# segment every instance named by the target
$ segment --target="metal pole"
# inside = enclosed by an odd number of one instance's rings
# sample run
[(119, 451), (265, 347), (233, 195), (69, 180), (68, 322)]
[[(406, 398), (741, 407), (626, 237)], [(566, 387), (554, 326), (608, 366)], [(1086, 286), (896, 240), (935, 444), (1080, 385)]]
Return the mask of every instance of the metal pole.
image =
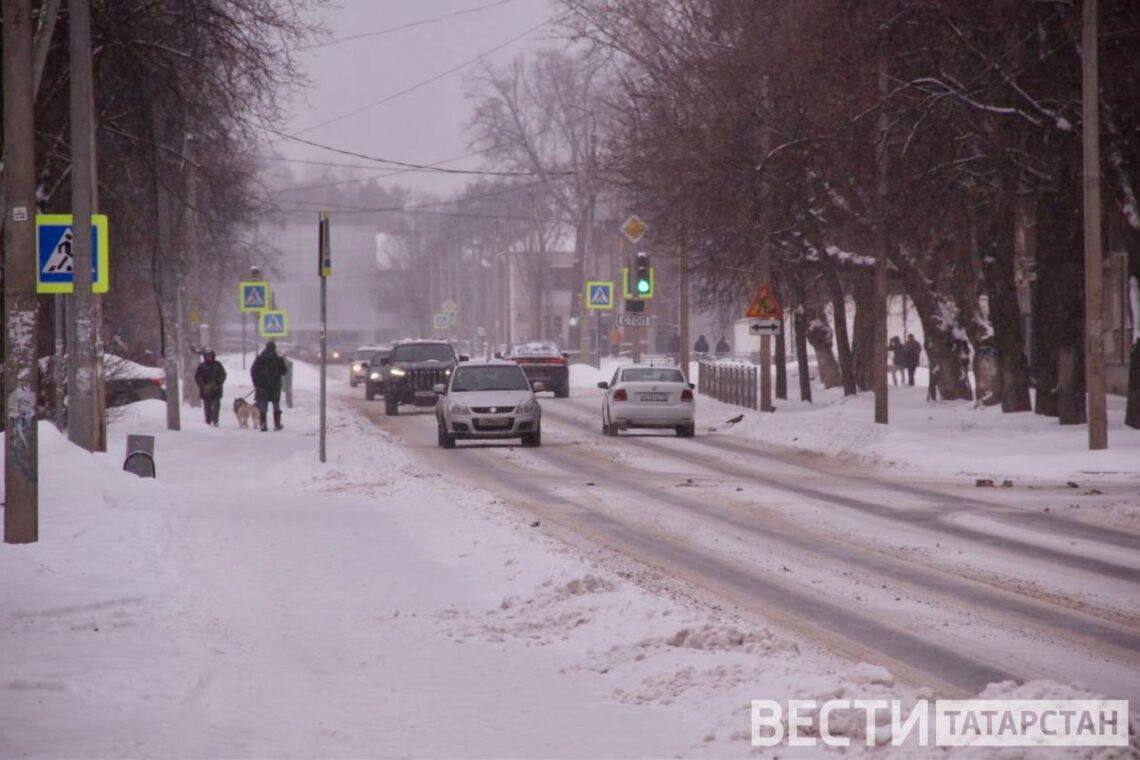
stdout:
[(4, 221), (5, 393), (4, 479), (5, 483), (4, 536), (5, 543), (28, 543), (38, 541), (38, 444), (35, 409), (38, 390), (36, 339), (37, 333), (36, 282), (34, 120), (32, 16), (31, 0), (3, 0), (3, 85), (4, 185), (9, 210)]
[(1099, 148), (1098, 30), (1097, 0), (1084, 0), (1082, 34), (1083, 158), (1084, 212), (1085, 325), (1086, 376), (1089, 450), (1099, 450), (1108, 448), (1107, 430), (1106, 389), (1103, 324), (1103, 290)]
[(92, 143), (93, 117), (92, 109), (93, 79), (91, 56), (90, 13), (89, 0), (69, 0), (71, 159), (72, 212), (72, 251), (74, 288), (72, 316), (75, 326), (75, 343), (70, 348), (68, 391), (70, 409), (68, 430), (69, 440), (88, 451), (95, 450), (94, 429), (94, 383), (95, 365), (92, 281), (93, 267), (92, 209), (93, 167)]
[(326, 445), (326, 384), (327, 362), (327, 277), (331, 268), (329, 216), (327, 210), (320, 213), (319, 230), (319, 254), (318, 271), (320, 283), (320, 364), (319, 391), (319, 461), (324, 464), (327, 458)]
[(242, 370), (246, 369), (247, 336), (246, 329), (247, 321), (245, 312), (241, 312), (242, 332)]
[[(760, 410), (764, 412), (773, 412), (771, 367), (772, 363), (772, 353), (771, 336), (762, 334), (760, 342)], [(772, 118), (772, 111), (769, 98), (769, 80), (766, 75), (762, 81), (762, 99), (766, 121), (761, 130), (761, 154), (766, 156), (770, 152), (771, 138), (771, 131), (768, 125)], [(762, 284), (771, 288), (772, 252), (771, 243), (766, 240), (760, 262)], [(764, 188), (761, 195), (766, 197), (767, 179), (763, 178)]]

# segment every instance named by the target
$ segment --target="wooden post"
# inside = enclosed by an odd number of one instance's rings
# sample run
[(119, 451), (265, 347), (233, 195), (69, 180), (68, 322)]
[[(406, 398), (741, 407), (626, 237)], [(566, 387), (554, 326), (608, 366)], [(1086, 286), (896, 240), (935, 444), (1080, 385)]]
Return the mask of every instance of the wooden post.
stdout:
[(1082, 34), (1083, 177), (1084, 201), (1085, 345), (1085, 361), (1088, 414), (1088, 443), (1090, 451), (1108, 448), (1107, 428), (1105, 363), (1104, 348), (1102, 263), (1099, 134), (1098, 42), (1097, 0), (1084, 0)]
[(35, 221), (36, 192), (32, 22), (32, 0), (3, 0), (3, 76), (4, 188), (8, 211), (3, 226), (4, 247), (5, 369), (5, 393), (4, 480), (5, 484), (4, 537), (5, 543), (28, 543), (38, 541), (38, 449), (36, 402), (38, 396)]

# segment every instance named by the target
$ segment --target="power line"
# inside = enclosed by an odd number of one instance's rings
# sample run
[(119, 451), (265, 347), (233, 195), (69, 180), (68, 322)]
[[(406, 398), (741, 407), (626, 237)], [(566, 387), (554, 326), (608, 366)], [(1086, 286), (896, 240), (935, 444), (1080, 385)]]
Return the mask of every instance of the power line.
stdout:
[(571, 171), (541, 172), (498, 171), (490, 170), (470, 170), (450, 169), (424, 164), (418, 164), (373, 156), (320, 143), (288, 134), (270, 127), (269, 131), (291, 141), (348, 156), (404, 168), (447, 174), (492, 176), (501, 177), (530, 177), (539, 176), (548, 177), (569, 175), (575, 173)]
[[(294, 137), (310, 132), (317, 129), (352, 117), (433, 83), (474, 63), (526, 37), (550, 23), (551, 19), (547, 19), (529, 28), (502, 43), (480, 53), (474, 57), (417, 83), (353, 110), (302, 129), (288, 136)], [(275, 131), (276, 134), (286, 137), (287, 135)]]
[(436, 201), (413, 205), (382, 207), (373, 208), (299, 199), (294, 202), (313, 206), (319, 208), (329, 208), (361, 213), (401, 212), (456, 205), (488, 198), (510, 194), (546, 184), (546, 178), (532, 182), (503, 188), (474, 195), (468, 195), (444, 201)]
[(329, 47), (360, 39), (382, 36), (417, 27), (430, 25), (462, 16), (476, 13), (509, 3), (518, 1), (516, 0), (496, 0), (496, 1), (472, 8), (454, 12), (432, 18), (410, 22), (389, 28), (355, 34), (332, 40), (328, 42), (314, 44), (298, 48), (300, 50), (308, 50)]

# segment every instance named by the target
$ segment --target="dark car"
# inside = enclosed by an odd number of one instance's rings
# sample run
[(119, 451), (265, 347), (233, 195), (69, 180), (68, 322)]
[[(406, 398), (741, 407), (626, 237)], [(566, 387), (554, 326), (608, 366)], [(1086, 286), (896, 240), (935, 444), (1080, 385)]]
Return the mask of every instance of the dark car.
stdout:
[(384, 365), (392, 351), (392, 347), (383, 347), (377, 349), (363, 361), (363, 381), (365, 385), (365, 398), (370, 401), (384, 394), (386, 373)]
[(569, 396), (569, 367), (568, 354), (561, 352), (557, 344), (550, 341), (531, 341), (514, 345), (505, 358), (519, 364), (532, 384), (537, 381), (543, 383), (546, 389), (553, 391), (556, 398), (565, 398)]
[(457, 357), (449, 342), (434, 340), (413, 340), (395, 343), (389, 356), (383, 359), (381, 365), (381, 375), (386, 415), (397, 415), (401, 404), (411, 404), (422, 407), (435, 406), (437, 400), (436, 385), (448, 383), (452, 371), (458, 362), (468, 357)]

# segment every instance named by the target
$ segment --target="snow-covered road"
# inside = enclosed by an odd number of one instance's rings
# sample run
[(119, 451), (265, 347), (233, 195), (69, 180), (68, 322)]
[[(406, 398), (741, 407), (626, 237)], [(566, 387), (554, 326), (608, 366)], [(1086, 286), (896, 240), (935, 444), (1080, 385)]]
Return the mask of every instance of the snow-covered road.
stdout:
[(470, 444), (449, 452), (434, 450), (434, 417), (421, 412), (386, 418), (378, 406), (355, 401), (364, 414), (442, 471), (494, 492), (575, 534), (589, 538), (706, 589), (848, 655), (880, 664), (914, 683), (972, 695), (993, 681), (1045, 678), (1087, 685), (1136, 700), (1140, 691), (1140, 535), (1040, 510), (1050, 504), (1068, 504), (1081, 498), (1061, 489), (999, 489), (979, 497), (972, 483), (908, 482), (823, 459), (707, 433), (692, 441), (654, 433), (607, 439), (599, 435), (598, 397), (581, 390), (574, 399), (543, 401), (546, 442), (541, 450)]

